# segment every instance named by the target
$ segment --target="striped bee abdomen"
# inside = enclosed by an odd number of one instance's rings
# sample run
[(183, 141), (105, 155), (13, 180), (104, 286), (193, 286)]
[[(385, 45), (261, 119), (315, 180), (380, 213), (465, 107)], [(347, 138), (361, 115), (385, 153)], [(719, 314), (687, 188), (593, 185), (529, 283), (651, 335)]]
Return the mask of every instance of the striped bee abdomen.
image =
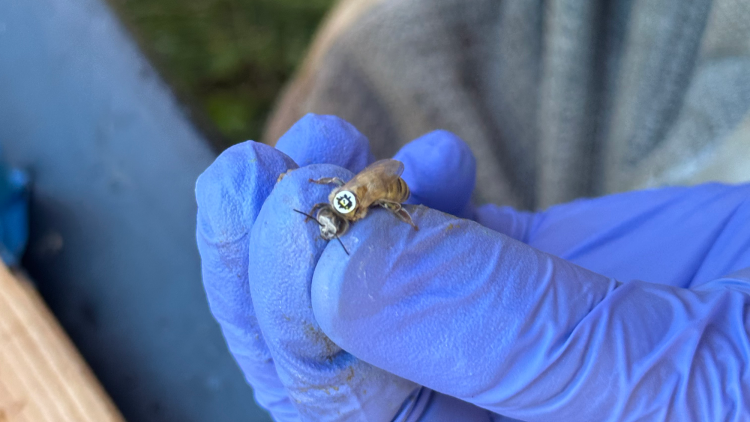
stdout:
[(408, 186), (404, 180), (399, 177), (395, 182), (388, 186), (386, 198), (387, 200), (395, 202), (402, 203), (408, 199), (410, 195), (410, 191)]

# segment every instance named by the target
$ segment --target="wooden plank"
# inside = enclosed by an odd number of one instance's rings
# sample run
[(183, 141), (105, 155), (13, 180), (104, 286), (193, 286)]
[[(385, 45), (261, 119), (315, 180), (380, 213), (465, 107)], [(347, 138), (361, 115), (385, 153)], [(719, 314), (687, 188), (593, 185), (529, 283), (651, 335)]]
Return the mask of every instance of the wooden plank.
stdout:
[(90, 370), (31, 284), (11, 274), (4, 265), (0, 265), (0, 422), (125, 422)]

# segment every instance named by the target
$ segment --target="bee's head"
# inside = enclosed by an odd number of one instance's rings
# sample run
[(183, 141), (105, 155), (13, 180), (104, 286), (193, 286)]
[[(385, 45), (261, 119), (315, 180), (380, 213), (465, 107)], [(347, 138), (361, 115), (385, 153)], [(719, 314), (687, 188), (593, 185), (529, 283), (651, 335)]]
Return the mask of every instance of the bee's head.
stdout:
[(339, 217), (329, 205), (321, 208), (317, 215), (317, 220), (320, 224), (320, 231), (321, 237), (327, 240), (335, 238), (340, 231), (342, 224), (341, 217)]

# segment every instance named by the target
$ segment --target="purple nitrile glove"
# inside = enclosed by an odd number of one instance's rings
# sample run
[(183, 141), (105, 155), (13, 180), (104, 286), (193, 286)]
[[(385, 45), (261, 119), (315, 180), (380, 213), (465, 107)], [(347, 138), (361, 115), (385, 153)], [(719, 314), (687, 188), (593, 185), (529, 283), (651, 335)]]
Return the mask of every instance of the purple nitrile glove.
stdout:
[[(317, 260), (324, 248), (340, 244), (321, 240), (315, 222), (307, 222), (292, 209), (308, 211), (314, 203), (324, 201), (332, 187), (310, 183), (308, 179), (329, 176), (349, 178), (373, 160), (366, 139), (350, 125), (336, 117), (307, 115), (279, 140), (277, 148), (288, 155), (264, 145), (249, 141), (226, 150), (199, 179), (196, 190), (199, 207), (197, 238), (202, 260), (204, 283), (212, 312), (221, 325), (231, 351), (254, 389), (257, 401), (279, 421), (372, 421), (413, 420), (422, 414), (432, 421), (490, 421), (489, 412), (451, 397), (438, 394), (372, 366), (343, 351), (321, 332), (312, 312), (310, 285)], [(462, 142), (448, 132), (435, 132), (416, 140), (410, 147), (419, 155), (431, 149), (430, 159), (420, 160), (423, 172), (406, 149), (399, 154), (398, 159), (415, 163), (409, 166), (417, 175), (404, 175), (421, 201), (439, 207), (444, 203), (465, 210), (474, 184), (474, 162), (470, 152)], [(297, 167), (295, 163), (306, 164), (321, 163), (291, 171), (275, 186), (278, 175)], [(443, 189), (436, 189), (419, 178), (425, 178), (440, 184)], [(421, 143), (426, 147), (413, 149)], [(403, 224), (394, 218), (392, 223)]]
[[(400, 410), (399, 417), (428, 421), (500, 419), (465, 402), (525, 420), (747, 420), (748, 346), (745, 311), (750, 274), (750, 186), (709, 185), (628, 193), (562, 205), (541, 213), (521, 213), (505, 207), (484, 206), (471, 213), (484, 226), (424, 208), (409, 208), (421, 230), (417, 232), (378, 208), (341, 238), (352, 254), (348, 257), (337, 243), (318, 241), (315, 223), (299, 224), (299, 215), (281, 213), (288, 206), (304, 207), (325, 199), (326, 189), (311, 188), (305, 178), (351, 175), (336, 167), (316, 166), (292, 172), (270, 194), (261, 212), (235, 202), (263, 201), (270, 189), (268, 171), (280, 173), (292, 164), (269, 148), (250, 143), (251, 155), (223, 161), (230, 177), (210, 168), (199, 185), (199, 234), (207, 292), (230, 345), (261, 402), (280, 420), (389, 420), (399, 396), (410, 410)], [(412, 160), (398, 156), (411, 167), (425, 166), (412, 174), (427, 174), (434, 186), (453, 186), (443, 176), (463, 174), (450, 163), (473, 162), (446, 154), (444, 159)], [(251, 288), (220, 275), (233, 265), (238, 241), (245, 241)], [(471, 191), (473, 182), (442, 192), (437, 200), (416, 189), (421, 183), (404, 176), (425, 204), (438, 205)], [(233, 233), (221, 225), (238, 215), (251, 215), (245, 229)], [(453, 137), (442, 136), (448, 149), (461, 150)], [(320, 145), (354, 152), (352, 145)], [(432, 156), (411, 145), (416, 158)], [(367, 376), (352, 383), (353, 375), (359, 370)], [(316, 141), (314, 129), (301, 138)], [(368, 395), (372, 387), (386, 394)], [(203, 221), (211, 221), (210, 230), (202, 227)], [(226, 192), (211, 199), (211, 191)]]

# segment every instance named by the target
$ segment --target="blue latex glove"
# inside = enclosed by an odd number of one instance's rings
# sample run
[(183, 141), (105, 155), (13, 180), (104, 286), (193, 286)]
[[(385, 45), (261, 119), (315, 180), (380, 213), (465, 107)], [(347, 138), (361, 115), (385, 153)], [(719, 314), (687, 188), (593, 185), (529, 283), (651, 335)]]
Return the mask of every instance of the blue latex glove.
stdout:
[[(310, 166), (290, 173), (271, 193), (275, 176), (294, 165), (287, 157), (259, 144), (245, 144), (227, 152), (198, 180), (199, 239), (209, 300), (231, 348), (256, 392), (256, 398), (280, 420), (389, 420), (394, 414), (422, 421), (501, 419), (479, 408), (526, 420), (622, 420), (631, 419), (712, 420), (747, 419), (748, 351), (745, 310), (750, 276), (750, 186), (709, 185), (637, 192), (569, 203), (535, 215), (491, 206), (479, 208), (473, 215), (482, 225), (421, 207), (410, 210), (421, 231), (416, 232), (383, 210), (375, 210), (341, 237), (352, 255), (347, 256), (337, 243), (317, 240), (317, 227), (305, 224), (286, 208), (308, 209), (331, 189), (306, 182), (311, 177), (351, 175), (333, 166)], [(449, 165), (471, 162), (456, 139), (441, 131), (427, 139), (440, 139), (447, 154), (427, 154), (424, 138), (411, 144), (397, 157), (418, 171), (403, 175), (426, 204), (465, 213), (474, 178)], [(319, 127), (321, 118), (307, 117), (278, 144), (301, 163), (304, 149), (350, 151), (342, 165), (368, 162), (365, 140), (334, 143)]]

